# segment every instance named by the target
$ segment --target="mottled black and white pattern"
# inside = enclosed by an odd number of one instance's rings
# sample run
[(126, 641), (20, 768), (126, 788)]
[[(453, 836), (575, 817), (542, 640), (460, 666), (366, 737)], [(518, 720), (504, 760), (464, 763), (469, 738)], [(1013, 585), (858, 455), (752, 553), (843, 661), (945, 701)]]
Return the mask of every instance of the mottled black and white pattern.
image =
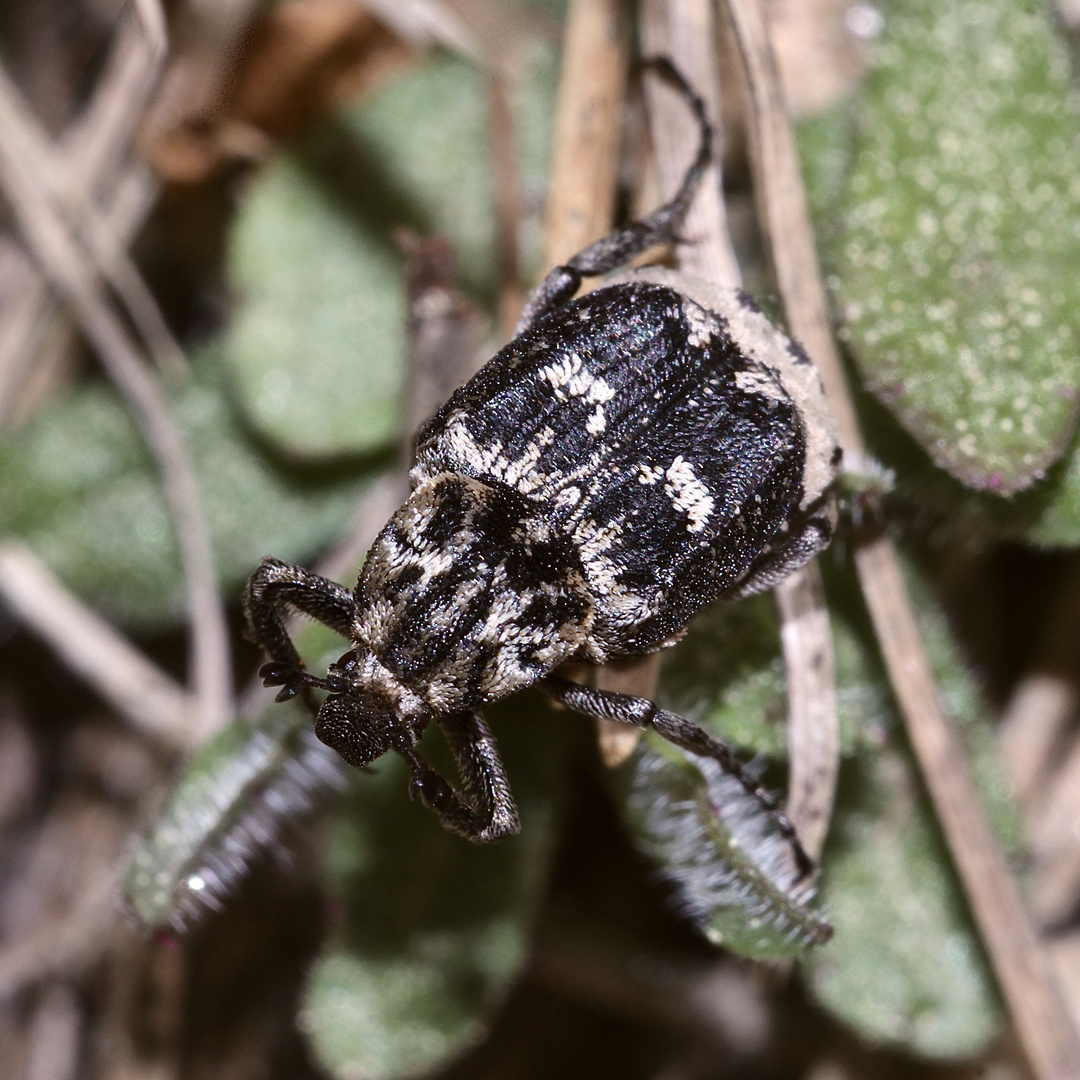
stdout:
[[(633, 272), (579, 299), (571, 299), (585, 276), (607, 273), (659, 239), (669, 238), (708, 159), (708, 132), (701, 103), (683, 82), (682, 88), (702, 124), (703, 146), (677, 197), (646, 220), (618, 231), (551, 272), (529, 302), (517, 337), (449, 400), (417, 435), (411, 494), (379, 534), (353, 591), (268, 559), (250, 581), (244, 602), (251, 631), (274, 661), (262, 670), (267, 684), (283, 686), (282, 698), (317, 687), (331, 692), (318, 713), (315, 732), (354, 765), (364, 765), (393, 748), (412, 765), (414, 790), (451, 828), (479, 841), (515, 832), (518, 820), (495, 745), (479, 714), (484, 706), (536, 683), (572, 709), (645, 728), (713, 758), (756, 792), (728, 751), (693, 725), (642, 700), (569, 688), (551, 674), (566, 660), (599, 664), (652, 651), (678, 639), (692, 615), (714, 599), (766, 589), (829, 542), (833, 521), (829, 492), (839, 455), (817, 374), (803, 352), (772, 327), (747, 297), (662, 269)], [(283, 627), (282, 608), (305, 611), (350, 637), (353, 648), (321, 680), (306, 674)], [(455, 752), (466, 787), (461, 795), (421, 761), (414, 746), (432, 719), (442, 728)], [(760, 804), (783, 819), (763, 793)]]
[(424, 427), (417, 438), (413, 483), (421, 492), (441, 474), (461, 474), (522, 495), (568, 541), (584, 576), (592, 620), (575, 658), (597, 663), (654, 650), (679, 632), (698, 609), (737, 584), (803, 501), (806, 439), (803, 421), (777, 376), (738, 347), (723, 317), (705, 310), (668, 285), (638, 280), (598, 290), (547, 315), (503, 350)]

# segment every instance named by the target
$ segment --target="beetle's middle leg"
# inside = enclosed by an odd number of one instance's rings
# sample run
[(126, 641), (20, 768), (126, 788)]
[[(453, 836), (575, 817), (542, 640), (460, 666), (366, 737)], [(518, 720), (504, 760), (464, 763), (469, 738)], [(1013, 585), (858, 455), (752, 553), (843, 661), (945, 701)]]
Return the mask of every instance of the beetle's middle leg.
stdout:
[(774, 587), (828, 546), (834, 532), (835, 517), (826, 512), (809, 517), (799, 529), (782, 545), (765, 553), (754, 562), (744, 577), (733, 588), (722, 594), (722, 601), (735, 600), (764, 592)]
[(754, 797), (771, 816), (792, 847), (801, 876), (805, 877), (813, 871), (813, 863), (802, 847), (793, 824), (781, 810), (775, 798), (746, 770), (729, 746), (711, 736), (695, 723), (675, 713), (662, 709), (649, 700), (611, 691), (584, 686), (555, 676), (548, 676), (537, 684), (554, 699), (569, 708), (588, 716), (632, 725), (644, 730), (651, 728), (670, 742), (691, 753), (716, 760), (724, 770), (740, 782), (746, 792)]

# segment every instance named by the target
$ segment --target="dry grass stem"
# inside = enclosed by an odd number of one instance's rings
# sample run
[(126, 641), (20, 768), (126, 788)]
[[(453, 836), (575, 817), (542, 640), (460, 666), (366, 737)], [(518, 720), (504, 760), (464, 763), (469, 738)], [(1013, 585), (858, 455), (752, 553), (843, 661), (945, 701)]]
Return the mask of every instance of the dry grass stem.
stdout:
[(840, 743), (832, 634), (819, 566), (815, 559), (775, 587), (774, 592), (781, 622), (781, 637), (787, 688), (788, 712), (787, 731), (789, 770), (786, 813), (798, 830), (804, 849), (814, 861), (821, 857), (833, 810), (840, 767)]
[(157, 56), (164, 56), (168, 49), (167, 25), (164, 11), (160, 0), (133, 0), (133, 7), (143, 29), (147, 41)]
[(0, 947), (0, 1000), (7, 999), (29, 987), (55, 978), (74, 979), (90, 968), (111, 948), (121, 912), (120, 867), (128, 837), (125, 824), (113, 812), (88, 799), (79, 798), (62, 801), (44, 822), (27, 867), (5, 897), (5, 920), (10, 934)]
[(19, 246), (6, 237), (0, 240), (0, 426), (6, 426), (16, 421), (23, 408), (28, 381), (34, 370), (38, 345), (46, 331), (43, 313), (50, 310), (51, 291), (46, 280)]
[(436, 45), (444, 47), (474, 62), (481, 62), (482, 51), (474, 34), (467, 22), (451, 5), (440, 0), (357, 0), (361, 5), (398, 36), (413, 46), (420, 48)]
[(751, 1056), (762, 1051), (774, 1035), (768, 1015), (768, 1006), (762, 984), (750, 967), (723, 956), (700, 960), (628, 953), (620, 942), (566, 925), (541, 928), (530, 974), (538, 981), (567, 996), (638, 1023), (656, 1024), (706, 1040), (712, 1049), (710, 1068), (700, 1075), (714, 1075), (716, 1062), (731, 1054)]
[(80, 1035), (84, 1019), (77, 996), (73, 988), (58, 981), (46, 987), (41, 994), (29, 1024), (26, 1073), (28, 1080), (73, 1080), (78, 1075)]
[(1047, 786), (1047, 796), (1044, 804), (1030, 816), (1029, 835), (1034, 864), (1034, 883), (1033, 896), (1036, 912), (1044, 925), (1053, 926), (1062, 924), (1075, 914), (1080, 903), (1080, 736), (1074, 737), (1059, 769), (1054, 773)]
[(1071, 1007), (1074, 1025), (1080, 1026), (1080, 929), (1074, 927), (1065, 933), (1049, 938), (1047, 945), (1061, 984)]
[(161, 469), (164, 494), (174, 521), (187, 590), (192, 630), (192, 676), (199, 705), (195, 737), (202, 738), (218, 728), (231, 713), (230, 648), (223, 607), (217, 588), (208, 533), (190, 460), (184, 439), (173, 421), (163, 391), (146, 366), (128, 332), (111, 307), (90, 259), (74, 240), (41, 186), (41, 178), (33, 169), (21, 138), (18, 119), (5, 110), (0, 116), (0, 183), (29, 245), (57, 288), (65, 295), (106, 371), (126, 398)]
[(69, 221), (75, 234), (66, 240), (70, 246), (84, 245), (96, 269), (115, 291), (162, 371), (178, 378), (187, 367), (183, 352), (166, 324), (155, 299), (108, 222), (82, 191), (69, 181), (69, 164), (60, 159), (41, 128), (34, 120), (6, 72), (0, 66), (0, 125), (4, 132), (4, 141), (16, 147), (24, 157), (24, 168), (35, 175), (41, 199), (53, 203), (54, 229), (67, 228)]
[(1060, 751), (1080, 704), (1080, 580), (1080, 559), (1074, 559), (1056, 593), (1052, 608), (1040, 631), (1028, 672), (1019, 680), (1003, 712), (999, 733), (1003, 761), (1009, 773), (1015, 796), (1027, 812), (1036, 812), (1047, 799), (1047, 786), (1061, 761)]
[(624, 0), (571, 0), (567, 16), (544, 230), (543, 270), (562, 263), (609, 231), (613, 215), (621, 124), (628, 65), (627, 14)]
[[(856, 566), (891, 681), (927, 785), (1028, 1061), (1040, 1080), (1064, 1080), (1080, 1076), (1080, 1044), (1045, 953), (1021, 901), (1016, 885), (977, 795), (959, 736), (945, 715), (902, 578), (897, 554), (888, 538), (879, 537), (858, 545)], [(749, 121), (756, 194), (790, 328), (819, 364), (847, 451), (862, 454), (863, 445), (831, 332), (824, 288), (817, 261), (796, 152), (760, 5), (754, 0), (726, 0), (725, 5), (745, 68), (751, 106)]]
[[(741, 286), (741, 274), (731, 243), (723, 198), (720, 147), (723, 136), (720, 124), (720, 94), (713, 6), (706, 0), (645, 0), (640, 13), (642, 55), (671, 57), (705, 102), (714, 131), (713, 159), (678, 230), (677, 259), (680, 270), (733, 289)], [(677, 190), (695, 154), (699, 139), (697, 123), (678, 91), (660, 78), (646, 77), (645, 93), (650, 119), (650, 131), (662, 200)]]
[(524, 289), (520, 269), (520, 254), (518, 238), (522, 216), (521, 192), (517, 164), (515, 128), (509, 93), (509, 65), (497, 63), (491, 66), (488, 77), (488, 94), (495, 195), (497, 260), (499, 285), (498, 306), (498, 323), (500, 340), (505, 341), (511, 337), (524, 303)]
[[(804, 847), (813, 859), (820, 856), (834, 803), (840, 760), (832, 638), (820, 572), (815, 561), (794, 574), (774, 589), (781, 622), (781, 639), (786, 671), (790, 773), (787, 813), (798, 829)], [(681, 71), (706, 98), (717, 145), (721, 139), (717, 34), (710, 0), (647, 0), (642, 11), (642, 53), (677, 57)], [(732, 248), (723, 200), (719, 149), (716, 145), (713, 162), (682, 225), (676, 251), (679, 266), (690, 273), (733, 289), (741, 286), (741, 273)], [(675, 190), (684, 174), (697, 140), (696, 126), (680, 96), (658, 79), (647, 79), (646, 90), (662, 193)]]
[(116, 39), (86, 107), (61, 135), (57, 148), (83, 182), (86, 196), (97, 201), (106, 195), (129, 160), (132, 143), (161, 75), (163, 59), (137, 20), (121, 17)]
[[(126, 248), (156, 199), (156, 183), (144, 166), (128, 162), (133, 137), (160, 74), (161, 61), (136, 20), (123, 18), (114, 44), (87, 108), (61, 135), (54, 154), (56, 167), (74, 183), (80, 183), (83, 198), (100, 203), (108, 231)], [(18, 259), (17, 269), (5, 276), (4, 301), (0, 308), (0, 425), (10, 422), (22, 408), (24, 391), (33, 370), (40, 384), (43, 373), (34, 369), (49, 358), (38, 347), (58, 309), (53, 292), (37, 267), (12, 243), (6, 244), (6, 257)], [(64, 355), (58, 351), (52, 354), (57, 359)]]
[(101, 617), (71, 594), (30, 551), (14, 543), (0, 544), (0, 592), (7, 606), (35, 633), (44, 639), (70, 669), (82, 678), (134, 728), (173, 750), (190, 749), (193, 726), (194, 701), (176, 682), (157, 667)]

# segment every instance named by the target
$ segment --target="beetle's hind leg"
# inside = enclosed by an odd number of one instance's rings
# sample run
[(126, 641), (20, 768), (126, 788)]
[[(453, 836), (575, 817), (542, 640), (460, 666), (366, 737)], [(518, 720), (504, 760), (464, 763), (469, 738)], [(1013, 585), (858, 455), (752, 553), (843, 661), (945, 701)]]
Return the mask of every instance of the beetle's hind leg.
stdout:
[(286, 612), (294, 610), (313, 618), (349, 639), (355, 608), (355, 598), (351, 589), (299, 567), (266, 557), (248, 581), (242, 600), (250, 640), (262, 647), (271, 660), (260, 672), (270, 685), (284, 686), (281, 698), (293, 696), (304, 686), (303, 664), (287, 631), (284, 618)]
[(711, 159), (712, 127), (707, 116), (705, 103), (671, 62), (662, 56), (642, 60), (642, 67), (654, 71), (677, 88), (686, 100), (699, 124), (701, 138), (698, 152), (674, 197), (647, 217), (616, 230), (584, 249), (563, 265), (554, 267), (529, 297), (514, 333), (516, 338), (542, 316), (572, 299), (581, 285), (583, 278), (605, 274), (627, 264), (633, 258), (653, 246), (673, 240), (677, 226), (686, 212)]
[(589, 716), (631, 725), (644, 730), (651, 728), (670, 742), (691, 753), (716, 760), (725, 772), (737, 779), (746, 791), (755, 798), (769, 814), (791, 846), (801, 877), (807, 877), (813, 870), (813, 863), (803, 848), (792, 823), (779, 807), (775, 799), (742, 764), (727, 745), (711, 736), (696, 724), (679, 715), (660, 708), (649, 700), (615, 692), (588, 687), (553, 676), (548, 676), (537, 684), (550, 696), (568, 708)]
[(414, 772), (410, 787), (413, 794), (438, 815), (445, 827), (477, 843), (492, 842), (520, 832), (520, 822), (504, 767), (493, 736), (479, 712), (469, 712), (438, 717), (437, 722), (447, 738), (464, 783), (464, 794), (460, 794), (413, 751), (403, 754)]

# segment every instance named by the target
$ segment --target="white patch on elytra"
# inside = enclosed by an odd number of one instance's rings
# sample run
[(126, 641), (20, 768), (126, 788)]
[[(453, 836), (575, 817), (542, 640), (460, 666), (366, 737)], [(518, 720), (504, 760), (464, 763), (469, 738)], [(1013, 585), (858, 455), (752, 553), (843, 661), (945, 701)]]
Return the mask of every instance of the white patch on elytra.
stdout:
[(580, 355), (576, 353), (570, 353), (547, 365), (539, 370), (539, 377), (550, 384), (559, 400), (566, 401), (572, 398), (582, 398), (592, 404), (601, 405), (611, 399), (615, 394), (615, 390), (600, 376), (593, 374), (584, 363)]
[(597, 405), (595, 411), (588, 419), (585, 426), (588, 433), (594, 436), (598, 436), (603, 433), (606, 427), (606, 417), (603, 409), (601, 405)]
[(696, 477), (691, 464), (679, 454), (665, 472), (666, 482), (664, 486), (665, 493), (672, 499), (675, 509), (687, 513), (689, 520), (687, 528), (689, 532), (698, 532), (702, 530), (715, 509), (715, 502), (707, 487)]
[(582, 365), (582, 358), (576, 353), (569, 353), (540, 369), (539, 374), (540, 378), (547, 381), (557, 393), (570, 382), (574, 375), (578, 373)]
[(553, 428), (544, 427), (516, 458), (505, 456), (502, 442), (495, 442), (488, 446), (479, 446), (461, 418), (455, 418), (445, 429), (446, 448), (454, 457), (467, 463), (478, 473), (502, 481), (528, 496), (551, 482), (553, 477), (537, 468), (539, 460), (555, 439)]
[(697, 347), (703, 347), (709, 344), (719, 333), (719, 323), (713, 315), (697, 304), (686, 299), (682, 305), (682, 314), (687, 324), (688, 330), (687, 339), (690, 345)]
[(756, 394), (780, 401), (789, 401), (788, 396), (776, 380), (765, 371), (760, 369), (746, 369), (736, 373), (734, 379), (736, 387), (743, 392)]
[(658, 467), (653, 467), (646, 463), (642, 463), (639, 467), (639, 474), (638, 478), (640, 483), (649, 486), (653, 485), (664, 476), (664, 470)]

